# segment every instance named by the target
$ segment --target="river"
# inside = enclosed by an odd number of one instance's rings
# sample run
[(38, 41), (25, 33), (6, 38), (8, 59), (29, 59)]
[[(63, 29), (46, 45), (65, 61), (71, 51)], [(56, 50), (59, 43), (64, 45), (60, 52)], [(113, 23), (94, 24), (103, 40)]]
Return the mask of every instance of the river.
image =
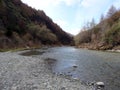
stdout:
[(90, 50), (80, 49), (73, 47), (53, 47), (51, 48), (46, 48), (37, 50), (40, 51), (44, 51), (44, 53), (40, 55), (34, 55), (34, 57), (42, 57), (43, 59), (52, 58), (50, 59), (55, 59), (56, 61), (52, 63), (52, 64), (51, 68), (53, 73), (58, 74), (62, 74), (70, 76), (73, 78), (79, 79), (83, 82), (88, 83), (101, 81), (105, 83), (105, 90), (120, 90), (120, 53), (105, 52), (101, 51), (96, 51)]

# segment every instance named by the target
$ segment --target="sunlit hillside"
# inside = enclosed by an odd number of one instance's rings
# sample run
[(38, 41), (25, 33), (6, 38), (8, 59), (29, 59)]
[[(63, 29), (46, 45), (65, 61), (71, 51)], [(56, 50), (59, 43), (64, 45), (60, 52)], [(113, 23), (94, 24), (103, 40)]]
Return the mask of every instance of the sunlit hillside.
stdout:
[(97, 24), (94, 23), (94, 19), (93, 21), (89, 23), (89, 26), (85, 25), (87, 26), (84, 26), (83, 30), (75, 37), (76, 45), (80, 47), (83, 47), (93, 49), (102, 49), (102, 50), (115, 48), (116, 49), (120, 49), (120, 10), (115, 10), (117, 9), (113, 6), (111, 6), (111, 7), (108, 11), (107, 15), (105, 16), (101, 15), (101, 18), (99, 23)]

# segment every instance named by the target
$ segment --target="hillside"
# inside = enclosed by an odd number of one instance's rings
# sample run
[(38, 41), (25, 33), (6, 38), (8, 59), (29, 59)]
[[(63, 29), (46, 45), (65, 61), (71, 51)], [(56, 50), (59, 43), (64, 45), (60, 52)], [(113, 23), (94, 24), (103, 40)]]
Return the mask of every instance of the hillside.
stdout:
[(37, 10), (30, 7), (23, 3), (19, 0), (0, 0), (0, 48), (10, 48), (25, 47), (29, 46), (29, 47), (41, 45), (62, 45), (60, 44), (66, 45), (70, 45), (73, 41), (71, 36), (70, 36), (65, 32), (56, 24), (41, 10)]
[(114, 6), (111, 6), (111, 7), (108, 12), (106, 17), (101, 16), (101, 19), (99, 23), (98, 24), (94, 24), (94, 22), (91, 22), (90, 25), (92, 25), (88, 28), (83, 30), (75, 37), (76, 45), (79, 47), (92, 49), (99, 50), (117, 49), (120, 49), (120, 10), (116, 10)]

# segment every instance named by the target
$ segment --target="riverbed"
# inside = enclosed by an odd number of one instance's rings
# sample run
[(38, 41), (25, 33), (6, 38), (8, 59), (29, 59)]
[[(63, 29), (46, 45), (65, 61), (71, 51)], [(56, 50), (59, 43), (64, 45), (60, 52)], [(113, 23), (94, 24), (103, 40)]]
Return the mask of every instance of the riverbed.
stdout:
[(92, 83), (99, 82), (100, 81), (105, 83), (105, 90), (120, 90), (120, 53), (105, 52), (101, 51), (96, 51), (84, 49), (80, 49), (73, 47), (67, 47), (63, 46), (65, 47), (46, 47), (39, 49), (21, 51), (13, 52), (8, 52), (0, 53), (0, 90), (92, 90), (93, 87), (91, 85)]
[[(10, 51), (6, 52), (0, 52), (0, 90), (91, 90), (93, 89), (89, 86), (82, 84), (80, 80), (76, 80), (65, 77), (67, 76), (53, 74), (47, 64), (47, 62), (41, 57), (46, 53), (48, 53), (50, 48), (49, 49), (43, 48), (44, 49), (30, 50), (21, 51), (13, 52)], [(50, 61), (52, 60), (46, 59), (48, 62), (48, 60)]]
[[(54, 74), (61, 75), (65, 75), (69, 76), (74, 79), (78, 79), (82, 81), (83, 83), (87, 84), (94, 83), (100, 81), (105, 83), (105, 90), (120, 90), (120, 53), (115, 53), (99, 51), (95, 51), (83, 49), (79, 49), (74, 47), (53, 47), (55, 48), (51, 48), (45, 49), (45, 53), (44, 53), (41, 55), (34, 55), (32, 56), (38, 58), (40, 57), (45, 60), (47, 59), (51, 59), (56, 60), (48, 65)], [(37, 50), (40, 51), (42, 50)]]

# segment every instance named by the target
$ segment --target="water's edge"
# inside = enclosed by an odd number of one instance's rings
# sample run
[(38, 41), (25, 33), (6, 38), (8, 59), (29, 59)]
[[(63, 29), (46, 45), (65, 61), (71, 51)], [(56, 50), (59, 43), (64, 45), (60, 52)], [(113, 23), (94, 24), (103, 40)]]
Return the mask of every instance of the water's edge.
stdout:
[[(58, 75), (64, 75), (67, 77), (79, 80), (84, 83), (88, 85), (89, 84), (93, 82), (101, 81), (105, 83), (106, 85), (106, 90), (119, 90), (120, 88), (120, 71), (119, 73), (120, 67), (120, 55), (119, 53), (115, 53), (98, 51), (94, 51), (90, 50), (80, 49), (73, 47), (55, 47), (53, 48), (49, 48), (43, 51), (45, 52), (40, 55), (31, 55), (34, 57), (40, 57), (47, 61), (47, 65), (52, 71), (54, 73)], [(43, 50), (40, 49), (36, 51), (42, 52)]]

